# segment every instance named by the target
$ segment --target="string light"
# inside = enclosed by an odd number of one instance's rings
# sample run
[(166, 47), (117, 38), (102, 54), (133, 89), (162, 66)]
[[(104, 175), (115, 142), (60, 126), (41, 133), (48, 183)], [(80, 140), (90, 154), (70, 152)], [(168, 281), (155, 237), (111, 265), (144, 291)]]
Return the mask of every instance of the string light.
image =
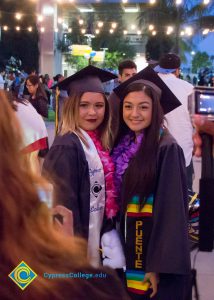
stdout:
[(20, 31), (20, 28), (21, 27), (17, 26), (15, 27), (16, 31)]
[(81, 33), (84, 34), (86, 33), (86, 29), (81, 29)]
[(68, 28), (68, 32), (71, 33), (72, 32), (72, 28)]
[(8, 26), (4, 25), (6, 26), (3, 26), (3, 30), (6, 31), (8, 30)]
[(99, 28), (103, 27), (103, 22), (99, 21), (97, 25)]
[(28, 31), (31, 32), (32, 32), (32, 27), (30, 27), (32, 26), (28, 27)]
[(98, 30), (97, 28), (95, 31), (96, 34), (99, 34), (100, 32), (99, 28)]
[(113, 34), (115, 32), (113, 31), (115, 30), (111, 29), (109, 30), (110, 34)]
[(40, 30), (43, 34), (45, 32), (45, 28), (43, 27), (41, 27)]
[(152, 35), (154, 36), (158, 33), (156, 31), (152, 31)]
[(129, 31), (125, 30), (123, 31), (124, 35), (127, 35), (129, 33), (127, 32)]
[(83, 25), (84, 21), (85, 20), (80, 19), (79, 22), (80, 25)]
[(20, 13), (16, 13), (15, 16), (16, 19), (19, 20), (23, 17), (22, 16)]
[(42, 22), (44, 18), (42, 15), (38, 15), (37, 18), (38, 22)]
[(141, 35), (142, 32), (139, 30), (137, 31), (137, 35)]
[(152, 25), (148, 25), (150, 26), (148, 27), (151, 32), (154, 28), (154, 25), (150, 24)]
[(113, 22), (111, 25), (111, 26), (114, 30), (117, 26), (117, 23)]
[(150, 4), (155, 4), (156, 2), (156, 0), (150, 0)]

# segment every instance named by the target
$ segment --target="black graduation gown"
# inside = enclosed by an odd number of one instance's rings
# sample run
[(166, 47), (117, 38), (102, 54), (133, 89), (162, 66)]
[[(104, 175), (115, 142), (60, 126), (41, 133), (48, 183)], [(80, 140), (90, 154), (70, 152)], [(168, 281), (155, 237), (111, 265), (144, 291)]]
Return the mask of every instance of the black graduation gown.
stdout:
[[(186, 174), (185, 163), (183, 152), (181, 148), (170, 134), (165, 132), (161, 139), (158, 152), (157, 161), (157, 172), (156, 185), (154, 193), (154, 199), (152, 219), (152, 228), (147, 248), (146, 263), (145, 272), (154, 272), (160, 274), (160, 281), (157, 295), (152, 299), (169, 300), (184, 300), (189, 286), (190, 264), (190, 255), (188, 237), (188, 200)], [(150, 299), (140, 295), (132, 296), (133, 299)], [(128, 236), (128, 227), (127, 234)]]
[[(43, 166), (43, 173), (48, 177), (52, 179), (54, 183), (54, 204), (58, 204), (63, 205), (73, 211), (74, 225), (74, 233), (87, 239), (89, 231), (90, 194), (90, 184), (88, 163), (83, 149), (78, 137), (73, 133), (69, 133), (62, 136), (56, 136), (54, 142), (45, 158)], [(104, 214), (103, 227), (101, 232), (101, 236), (105, 232), (109, 231), (115, 227), (115, 219), (106, 219)]]

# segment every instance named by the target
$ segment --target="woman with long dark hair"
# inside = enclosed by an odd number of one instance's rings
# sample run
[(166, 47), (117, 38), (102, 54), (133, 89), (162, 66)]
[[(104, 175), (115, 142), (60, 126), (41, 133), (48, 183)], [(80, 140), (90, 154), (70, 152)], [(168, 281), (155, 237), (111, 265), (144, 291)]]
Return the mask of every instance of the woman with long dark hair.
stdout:
[(26, 79), (26, 86), (30, 95), (30, 96), (29, 100), (39, 114), (46, 118), (48, 117), (48, 99), (43, 87), (38, 76), (36, 75), (29, 75)]
[[(61, 232), (56, 231), (53, 225), (52, 217), (46, 205), (40, 200), (38, 187), (43, 188), (43, 195), (47, 190), (47, 185), (45, 181), (30, 172), (26, 156), (20, 153), (22, 145), (21, 135), (18, 121), (3, 92), (0, 92), (1, 107), (0, 112), (0, 203), (0, 255), (1, 259), (0, 268), (0, 276), (1, 280), (0, 293), (0, 299), (9, 300), (19, 299), (44, 300), (48, 299), (61, 300), (73, 299), (78, 300), (91, 299), (113, 300), (122, 299), (127, 300), (128, 298), (117, 277), (107, 268), (93, 268), (86, 259), (86, 246), (83, 240), (68, 235), (64, 236)], [(8, 276), (23, 260), (38, 276), (28, 285), (24, 291)], [(20, 283), (28, 283), (32, 275), (24, 268), (16, 273), (15, 280)]]
[[(184, 157), (183, 152), (175, 140), (163, 126), (164, 113), (177, 107), (177, 100), (174, 96), (152, 69), (147, 68), (114, 90), (121, 99), (121, 113), (120, 132), (112, 156), (116, 166), (115, 178), (117, 183), (117, 187), (121, 192), (121, 227), (124, 238), (124, 242), (126, 261), (126, 276), (127, 288), (132, 299), (147, 299), (151, 298), (163, 300), (184, 300), (189, 283), (190, 261), (188, 241), (187, 210), (187, 188)], [(149, 81), (144, 79), (149, 77)]]

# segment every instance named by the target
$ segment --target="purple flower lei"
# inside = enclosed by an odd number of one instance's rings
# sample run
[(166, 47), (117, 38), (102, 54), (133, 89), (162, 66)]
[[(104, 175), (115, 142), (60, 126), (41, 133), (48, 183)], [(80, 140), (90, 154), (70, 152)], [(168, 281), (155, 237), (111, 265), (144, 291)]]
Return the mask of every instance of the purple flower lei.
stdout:
[(137, 136), (137, 140), (135, 142), (135, 135), (134, 135), (130, 132), (122, 138), (118, 145), (113, 149), (112, 156), (113, 161), (115, 165), (115, 185), (119, 196), (120, 192), (121, 186), (123, 174), (124, 174), (132, 157), (133, 157), (139, 148), (140, 145), (143, 137), (143, 133)]

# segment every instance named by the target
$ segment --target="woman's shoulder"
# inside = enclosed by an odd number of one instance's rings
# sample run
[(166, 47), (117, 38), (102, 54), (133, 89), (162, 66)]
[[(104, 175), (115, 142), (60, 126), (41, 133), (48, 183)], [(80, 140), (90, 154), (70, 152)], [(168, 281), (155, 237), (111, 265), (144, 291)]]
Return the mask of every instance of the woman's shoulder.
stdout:
[(76, 134), (72, 132), (73, 133), (67, 133), (63, 135), (57, 135), (54, 140), (52, 147), (52, 148), (59, 147), (70, 148), (74, 148), (81, 149), (82, 147), (80, 142), (79, 139)]
[(161, 135), (159, 146), (159, 148), (165, 147), (178, 146), (176, 139), (175, 139), (167, 129), (164, 129)]

